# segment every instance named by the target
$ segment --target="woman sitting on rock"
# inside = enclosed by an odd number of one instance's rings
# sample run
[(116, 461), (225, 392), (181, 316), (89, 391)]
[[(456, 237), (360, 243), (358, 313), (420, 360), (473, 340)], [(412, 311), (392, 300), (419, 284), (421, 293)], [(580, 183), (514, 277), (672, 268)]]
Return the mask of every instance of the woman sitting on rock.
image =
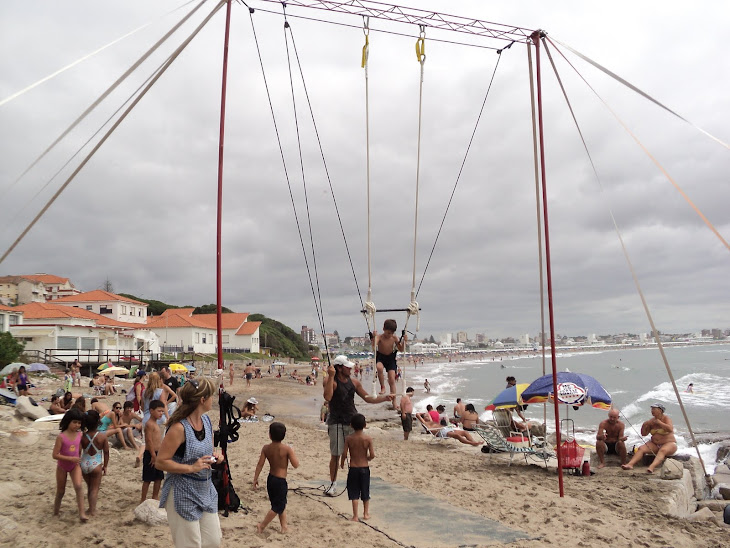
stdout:
[(647, 442), (638, 449), (630, 461), (621, 467), (625, 470), (631, 470), (635, 464), (641, 460), (645, 454), (650, 453), (656, 456), (647, 469), (647, 473), (652, 474), (657, 467), (661, 465), (665, 458), (674, 454), (677, 450), (676, 438), (673, 433), (673, 422), (668, 416), (664, 414), (665, 408), (663, 404), (657, 403), (651, 405), (651, 411), (653, 418), (643, 423), (641, 430), (642, 437), (651, 434), (651, 440)]

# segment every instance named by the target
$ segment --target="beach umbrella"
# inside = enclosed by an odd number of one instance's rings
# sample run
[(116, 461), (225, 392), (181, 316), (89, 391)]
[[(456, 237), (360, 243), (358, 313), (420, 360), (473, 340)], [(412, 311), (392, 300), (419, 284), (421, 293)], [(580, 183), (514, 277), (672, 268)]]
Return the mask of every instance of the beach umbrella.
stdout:
[(49, 367), (44, 364), (40, 363), (32, 363), (27, 366), (27, 370), (31, 372), (48, 372), (50, 371)]
[[(587, 404), (600, 409), (610, 409), (612, 400), (610, 395), (595, 378), (588, 375), (571, 372), (557, 372), (558, 396), (558, 402), (574, 406), (581, 406)], [(553, 398), (553, 378), (551, 374), (539, 378), (531, 383), (522, 393), (522, 399), (525, 404), (542, 403)]]
[(311, 361), (319, 361), (321, 360), (317, 357), (313, 357), (312, 356)]
[(97, 369), (100, 370), (104, 370), (110, 367), (109, 362), (102, 363), (104, 364), (99, 365)]
[(190, 369), (184, 365), (180, 363), (173, 363), (169, 365), (171, 372), (186, 372)]
[(108, 376), (112, 376), (124, 374), (128, 374), (129, 370), (123, 367), (119, 366), (114, 366), (106, 368), (101, 373)]
[(485, 409), (492, 411), (496, 409), (505, 409), (525, 405), (521, 395), (530, 384), (522, 383), (507, 388), (500, 392)]
[(18, 369), (22, 366), (27, 367), (25, 363), (18, 362), (14, 362), (5, 366), (0, 372), (0, 376), (5, 376), (11, 374), (14, 369)]

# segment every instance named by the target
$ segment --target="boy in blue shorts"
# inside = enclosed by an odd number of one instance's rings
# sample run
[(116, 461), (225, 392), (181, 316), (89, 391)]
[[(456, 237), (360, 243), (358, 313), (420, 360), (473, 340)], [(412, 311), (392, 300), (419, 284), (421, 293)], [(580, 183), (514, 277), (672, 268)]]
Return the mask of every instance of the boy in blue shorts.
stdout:
[(341, 457), (341, 468), (344, 468), (348, 452), (350, 456), (350, 465), (347, 482), (348, 499), (352, 501), (353, 514), (352, 521), (359, 522), (358, 511), (358, 500), (363, 500), (363, 519), (369, 519), (370, 479), (369, 461), (375, 458), (373, 439), (363, 433), (366, 423), (365, 417), (361, 414), (355, 414), (350, 423), (355, 433), (345, 439), (344, 451)]

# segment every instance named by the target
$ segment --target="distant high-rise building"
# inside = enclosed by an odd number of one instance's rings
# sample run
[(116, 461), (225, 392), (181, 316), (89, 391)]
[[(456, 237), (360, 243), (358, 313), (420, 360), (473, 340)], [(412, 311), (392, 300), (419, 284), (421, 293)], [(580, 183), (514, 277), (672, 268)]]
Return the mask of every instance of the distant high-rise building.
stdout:
[(301, 336), (302, 340), (308, 344), (315, 344), (317, 339), (315, 330), (306, 326), (302, 326), (301, 331)]
[(459, 331), (457, 334), (456, 338), (456, 342), (461, 343), (466, 343), (468, 339), (468, 337), (467, 332), (463, 331)]
[(477, 333), (475, 336), (475, 342), (479, 344), (483, 344), (487, 342), (487, 338), (485, 334), (483, 333)]

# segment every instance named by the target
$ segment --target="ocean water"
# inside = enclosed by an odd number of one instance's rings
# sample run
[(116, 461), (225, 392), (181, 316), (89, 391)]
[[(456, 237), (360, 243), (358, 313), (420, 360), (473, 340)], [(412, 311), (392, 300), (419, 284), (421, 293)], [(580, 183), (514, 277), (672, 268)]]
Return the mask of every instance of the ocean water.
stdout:
[[(688, 445), (690, 436), (658, 348), (650, 347), (634, 349), (556, 353), (557, 370), (588, 374), (596, 378), (611, 395), (615, 406), (621, 410), (629, 447), (641, 441), (640, 430), (642, 422), (651, 418), (650, 405), (655, 402), (663, 403), (674, 424), (680, 453), (696, 455), (695, 449)], [(417, 390), (417, 410), (424, 410), (427, 404), (444, 404), (450, 414), (458, 396), (466, 403), (473, 403), (480, 415), (493, 397), (506, 387), (505, 377), (514, 375), (519, 383), (530, 383), (543, 374), (543, 361), (540, 355), (494, 358), (452, 358), (451, 362), (429, 362), (415, 367), (404, 359), (399, 360), (399, 365), (407, 364), (406, 382)], [(720, 433), (723, 438), (730, 439), (730, 345), (667, 347), (665, 352), (694, 433)], [(606, 411), (585, 406), (576, 410), (560, 405), (560, 418), (573, 419), (577, 440), (593, 445), (597, 426), (606, 416)], [(700, 444), (700, 450), (709, 472), (713, 472), (718, 443)], [(530, 405), (524, 414), (529, 419), (543, 422), (543, 405)], [(555, 431), (553, 404), (547, 406), (547, 431)], [(426, 394), (422, 385), (427, 377), (431, 386), (431, 394)], [(694, 384), (694, 394), (683, 393), (690, 382)], [(546, 374), (551, 372), (551, 360), (546, 356)]]

